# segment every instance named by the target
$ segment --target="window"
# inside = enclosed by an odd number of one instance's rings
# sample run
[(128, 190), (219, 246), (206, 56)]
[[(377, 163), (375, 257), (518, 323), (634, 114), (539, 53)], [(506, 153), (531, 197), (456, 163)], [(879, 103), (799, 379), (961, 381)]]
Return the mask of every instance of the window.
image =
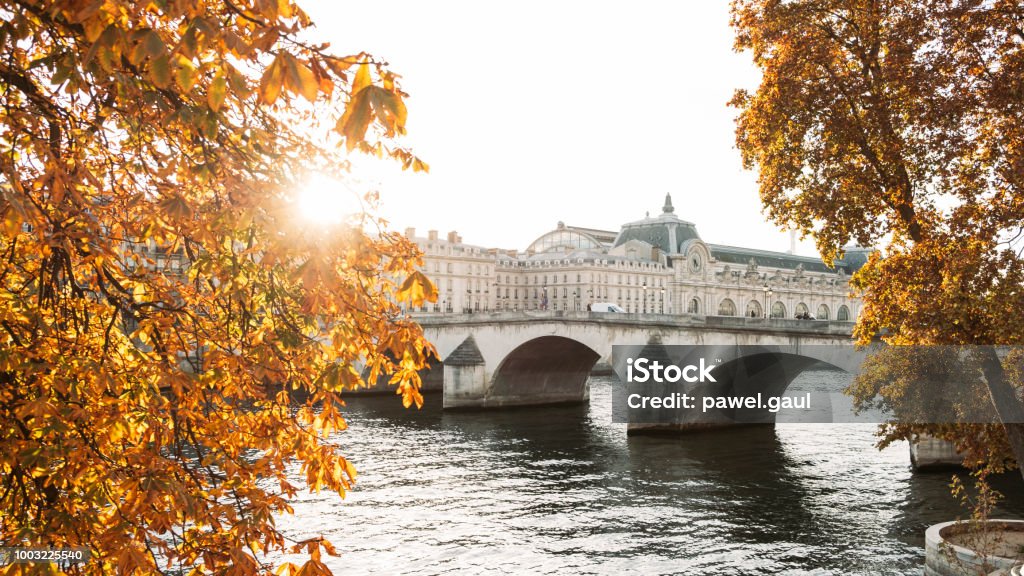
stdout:
[(759, 318), (763, 316), (762, 306), (759, 302), (755, 300), (750, 300), (747, 305), (745, 317), (746, 315), (748, 317)]
[(830, 311), (828, 306), (824, 304), (820, 304), (817, 310), (817, 319), (822, 320), (829, 320), (830, 316)]
[(841, 305), (838, 310), (836, 319), (839, 321), (850, 321), (850, 312), (848, 307), (844, 305)]
[(700, 314), (700, 304), (698, 298), (692, 298), (689, 302), (687, 306), (687, 314)]
[(771, 308), (771, 318), (786, 318), (786, 309), (784, 304), (780, 301), (776, 301)]
[(795, 318), (806, 319), (804, 318), (809, 318), (809, 309), (805, 303), (801, 302), (796, 305), (795, 311)]
[(736, 316), (736, 307), (734, 303), (731, 299), (725, 298), (720, 304), (718, 310), (718, 315), (723, 316)]

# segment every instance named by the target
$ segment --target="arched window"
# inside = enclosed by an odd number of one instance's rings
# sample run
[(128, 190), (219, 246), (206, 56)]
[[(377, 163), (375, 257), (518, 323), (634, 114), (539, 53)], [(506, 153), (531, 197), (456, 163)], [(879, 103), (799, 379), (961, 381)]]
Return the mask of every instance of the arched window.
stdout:
[(763, 315), (763, 310), (761, 304), (755, 300), (751, 300), (747, 304), (745, 316), (755, 318), (761, 318)]
[(845, 305), (841, 305), (837, 312), (837, 321), (850, 321), (850, 313), (849, 308)]
[(731, 299), (725, 298), (727, 299), (722, 300), (718, 308), (718, 316), (736, 316), (736, 307), (734, 303)]
[(691, 298), (687, 306), (687, 314), (700, 314), (700, 301), (696, 298)]
[(830, 311), (827, 305), (821, 303), (817, 310), (817, 319), (822, 320), (828, 320), (830, 317)]
[(807, 305), (802, 302), (797, 304), (795, 311), (795, 318), (802, 319), (809, 318), (809, 309)]
[(786, 309), (784, 304), (780, 301), (776, 301), (776, 302), (772, 304), (771, 311), (771, 318), (786, 318)]

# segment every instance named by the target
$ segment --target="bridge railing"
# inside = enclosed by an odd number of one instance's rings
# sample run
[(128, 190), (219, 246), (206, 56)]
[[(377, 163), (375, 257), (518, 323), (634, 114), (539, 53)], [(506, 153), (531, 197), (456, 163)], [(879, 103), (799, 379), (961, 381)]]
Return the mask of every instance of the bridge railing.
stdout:
[(594, 322), (605, 324), (619, 324), (684, 327), (698, 327), (729, 330), (772, 331), (838, 334), (851, 334), (854, 323), (831, 320), (809, 320), (770, 318), (755, 318), (735, 316), (710, 316), (691, 314), (666, 314), (536, 310), (532, 311), (500, 311), (465, 313), (418, 313), (410, 315), (424, 327), (460, 324), (521, 323), (541, 321), (561, 321), (569, 323)]

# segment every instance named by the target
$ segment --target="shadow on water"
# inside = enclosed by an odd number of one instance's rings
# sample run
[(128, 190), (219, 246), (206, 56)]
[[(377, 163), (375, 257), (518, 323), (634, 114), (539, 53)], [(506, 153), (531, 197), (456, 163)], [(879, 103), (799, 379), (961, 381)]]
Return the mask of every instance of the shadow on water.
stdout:
[(791, 472), (796, 465), (787, 455), (772, 425), (753, 425), (729, 429), (699, 432), (675, 438), (632, 436), (627, 440), (632, 474), (637, 483), (636, 490), (648, 497), (690, 507), (693, 513), (715, 516), (721, 511), (728, 510), (731, 537), (743, 542), (760, 543), (776, 541), (778, 534), (785, 534), (787, 538), (799, 539), (815, 532), (815, 517), (803, 505), (807, 495), (798, 477)]

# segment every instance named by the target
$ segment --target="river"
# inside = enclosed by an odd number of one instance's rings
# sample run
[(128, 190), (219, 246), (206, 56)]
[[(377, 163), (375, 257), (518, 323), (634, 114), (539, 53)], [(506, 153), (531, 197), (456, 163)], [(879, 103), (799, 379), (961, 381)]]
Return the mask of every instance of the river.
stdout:
[[(404, 410), (396, 396), (350, 398), (347, 412), (350, 428), (338, 437), (360, 474), (358, 484), (343, 500), (333, 493), (301, 494), (294, 517), (279, 519), (279, 525), (295, 539), (324, 534), (342, 555), (324, 559), (336, 574), (687, 574), (922, 574), (924, 530), (928, 525), (966, 515), (949, 494), (950, 472), (912, 474), (906, 443), (877, 451), (874, 424), (786, 424), (693, 434), (679, 438), (627, 437), (625, 425), (611, 423), (611, 377), (593, 377), (588, 405), (455, 413), (440, 410), (441, 396), (431, 394), (422, 410)], [(1024, 518), (1024, 484), (1017, 475), (999, 479), (995, 485), (1007, 495), (997, 515)], [(833, 388), (842, 372), (808, 371), (790, 390)]]

